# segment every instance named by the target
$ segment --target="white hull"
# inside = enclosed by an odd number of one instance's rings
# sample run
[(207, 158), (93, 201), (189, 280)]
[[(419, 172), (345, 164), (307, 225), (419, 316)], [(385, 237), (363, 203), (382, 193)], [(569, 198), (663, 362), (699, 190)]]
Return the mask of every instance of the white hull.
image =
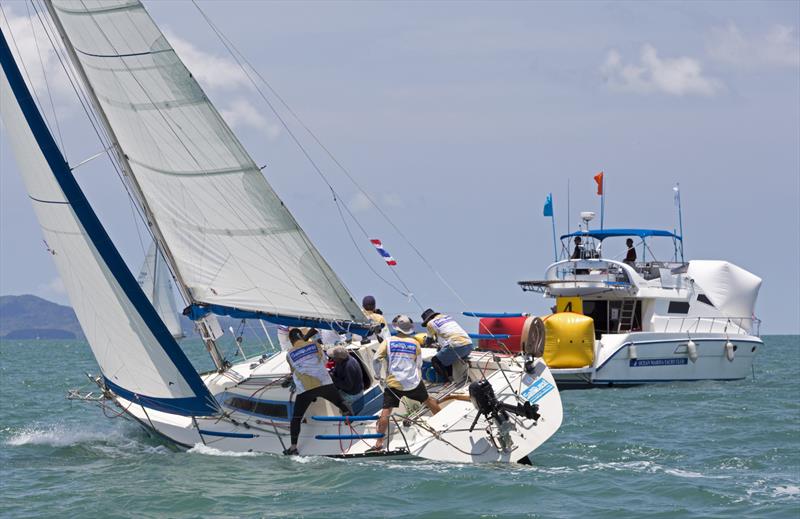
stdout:
[[(629, 385), (664, 382), (709, 380), (740, 380), (750, 376), (756, 352), (763, 343), (758, 337), (743, 335), (699, 334), (689, 337), (684, 333), (654, 333), (641, 332), (627, 334), (605, 335), (596, 344), (595, 365), (574, 369), (551, 369), (560, 389), (573, 387)], [(691, 360), (687, 346), (690, 339), (696, 346), (697, 358)], [(728, 341), (734, 346), (733, 359), (729, 360), (726, 348)]]
[[(482, 372), (491, 383), (499, 401), (516, 405), (515, 391), (538, 405), (541, 417), (537, 422), (511, 415), (516, 429), (510, 433), (514, 446), (507, 450), (497, 447), (497, 426), (492, 425), (488, 434), (489, 423), (482, 417), (472, 432), (468, 431), (477, 413), (471, 402), (457, 399), (443, 399), (441, 412), (432, 417), (424, 406), (417, 414), (411, 414), (411, 423), (403, 424), (404, 406), (396, 410), (385, 441), (386, 451), (379, 453), (366, 453), (376, 439), (346, 438), (352, 435), (375, 435), (377, 422), (373, 419), (381, 410), (382, 390), (376, 383), (365, 391), (365, 407), (356, 413), (371, 419), (349, 423), (342, 421), (320, 421), (319, 417), (338, 419), (340, 412), (323, 398), (314, 402), (306, 412), (298, 443), (299, 454), (338, 457), (412, 457), (451, 462), (517, 462), (523, 460), (558, 430), (562, 421), (561, 401), (552, 375), (542, 360), (536, 359), (533, 374), (527, 374), (517, 362), (522, 358), (503, 357), (494, 359), (488, 354), (477, 352), (470, 357), (469, 378), (479, 381)], [(279, 384), (290, 371), (281, 352), (262, 364), (240, 363), (224, 374), (207, 374), (202, 378), (226, 413), (225, 417), (192, 418), (146, 408), (114, 395), (114, 402), (139, 423), (170, 441), (187, 448), (202, 444), (222, 451), (280, 453), (290, 445), (288, 418), (272, 418), (232, 407), (229, 403), (231, 398), (257, 396), (259, 401), (278, 403), (290, 401), (289, 390)], [(446, 392), (451, 395), (467, 395), (468, 380)], [(371, 354), (371, 347), (359, 348), (359, 356), (363, 359)], [(424, 357), (430, 357), (436, 351), (424, 349)], [(432, 396), (442, 388), (430, 387)], [(339, 439), (318, 439), (323, 435)], [(503, 373), (498, 368), (498, 361), (502, 365)]]

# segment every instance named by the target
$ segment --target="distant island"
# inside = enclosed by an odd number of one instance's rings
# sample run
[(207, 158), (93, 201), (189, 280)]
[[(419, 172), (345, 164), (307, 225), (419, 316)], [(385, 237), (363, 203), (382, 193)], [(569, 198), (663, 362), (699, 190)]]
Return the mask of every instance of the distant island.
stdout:
[(0, 338), (15, 339), (83, 339), (83, 334), (74, 311), (71, 307), (57, 304), (34, 295), (5, 295), (0, 297)]
[[(84, 335), (74, 311), (71, 307), (55, 303), (34, 295), (2, 295), (0, 299), (0, 338), (20, 340), (59, 340), (84, 339)], [(244, 335), (246, 339), (263, 341), (264, 337), (254, 320), (246, 329)], [(180, 319), (182, 328), (187, 338), (198, 338), (193, 322), (181, 315)], [(227, 332), (230, 326), (239, 331), (240, 320), (220, 316), (219, 321), (223, 330)]]

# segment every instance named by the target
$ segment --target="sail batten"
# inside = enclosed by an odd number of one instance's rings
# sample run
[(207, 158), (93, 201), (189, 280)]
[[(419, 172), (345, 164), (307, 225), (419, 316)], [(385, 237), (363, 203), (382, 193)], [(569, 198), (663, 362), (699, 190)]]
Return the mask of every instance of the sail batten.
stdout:
[(344, 286), (292, 216), (159, 29), (139, 1), (53, 0), (51, 12), (64, 36), (91, 94), (119, 147), (120, 160), (134, 179), (133, 185), (155, 226), (160, 246), (190, 301), (279, 315), (310, 316), (321, 320), (366, 322), (366, 318)]

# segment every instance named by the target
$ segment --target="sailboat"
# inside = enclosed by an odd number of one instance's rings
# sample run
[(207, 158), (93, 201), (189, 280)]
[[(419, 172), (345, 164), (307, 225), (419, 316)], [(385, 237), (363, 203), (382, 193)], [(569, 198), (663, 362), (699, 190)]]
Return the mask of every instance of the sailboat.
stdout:
[[(223, 333), (216, 317), (222, 315), (292, 327), (309, 327), (368, 337), (375, 329), (270, 185), (138, 0), (47, 0), (47, 12), (108, 139), (112, 164), (119, 168), (155, 239), (151, 265), (137, 282), (91, 206), (49, 130), (3, 34), (0, 43), (2, 118), (41, 229), (101, 373), (94, 379), (105, 401), (152, 433), (186, 449), (201, 444), (225, 451), (279, 453), (286, 449), (295, 396), (284, 351), (231, 363), (221, 353), (217, 343)], [(563, 417), (560, 397), (547, 365), (535, 355), (475, 352), (454, 370), (452, 383), (430, 383), (428, 389), (443, 408), (437, 415), (401, 402), (386, 433), (376, 432), (382, 388), (371, 366), (379, 341), (359, 340), (345, 345), (362, 367), (366, 389), (347, 417), (325, 400), (315, 401), (306, 412), (298, 446), (299, 454), (344, 457), (409, 457), (451, 462), (522, 462), (559, 429)], [(158, 265), (161, 255), (216, 368), (199, 374), (181, 349), (158, 301), (170, 295), (159, 290), (157, 278), (167, 273)], [(385, 450), (371, 453), (372, 440), (383, 437)], [(430, 359), (437, 350), (423, 347), (423, 358)]]

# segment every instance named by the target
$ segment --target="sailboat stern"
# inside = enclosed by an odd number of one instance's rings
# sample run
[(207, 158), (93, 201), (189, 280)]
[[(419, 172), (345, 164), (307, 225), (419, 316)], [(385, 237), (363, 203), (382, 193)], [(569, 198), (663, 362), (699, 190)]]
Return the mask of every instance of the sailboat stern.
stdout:
[(494, 403), (487, 408), (478, 402), (459, 399), (443, 407), (441, 412), (427, 419), (423, 427), (432, 434), (411, 445), (410, 452), (416, 456), (439, 461), (467, 463), (506, 462), (522, 461), (554, 434), (560, 428), (563, 418), (563, 411), (560, 396), (552, 375), (544, 362), (538, 358), (528, 373), (508, 358), (497, 363), (497, 369), (486, 371), (487, 366), (471, 362), (471, 369), (487, 373), (485, 379), (489, 383), (498, 406), (493, 408)]

